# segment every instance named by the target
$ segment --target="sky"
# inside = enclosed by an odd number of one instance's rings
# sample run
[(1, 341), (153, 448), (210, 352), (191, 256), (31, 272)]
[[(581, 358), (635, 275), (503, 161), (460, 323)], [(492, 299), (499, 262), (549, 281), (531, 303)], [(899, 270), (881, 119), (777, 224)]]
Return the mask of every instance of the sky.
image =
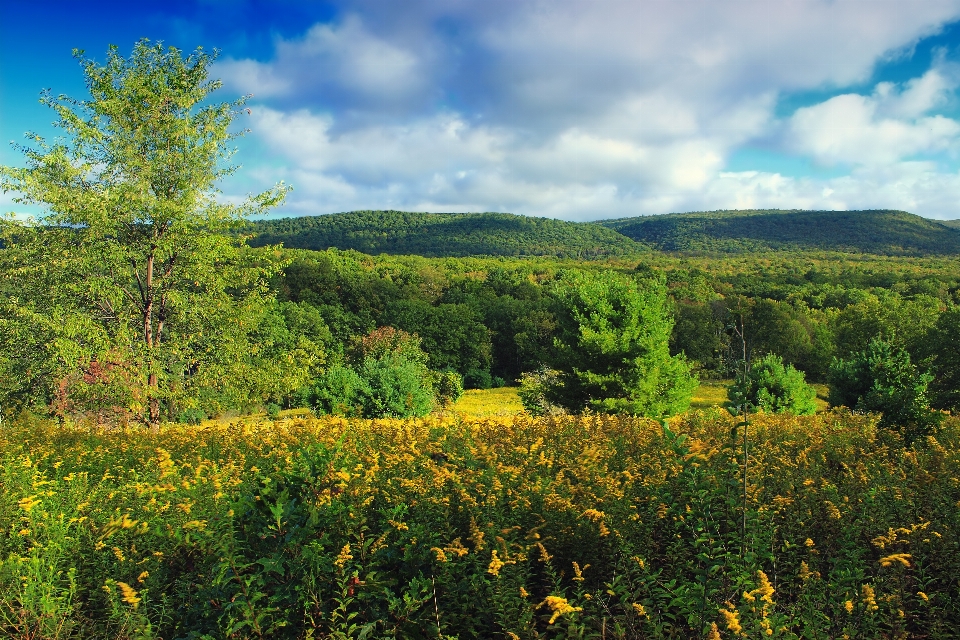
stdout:
[[(686, 211), (758, 208), (801, 209), (898, 209), (937, 219), (960, 219), (960, 0), (342, 0), (171, 0), (163, 2), (0, 2), (0, 141), (22, 143), (26, 131), (54, 137), (52, 111), (37, 102), (41, 90), (85, 98), (84, 79), (71, 51), (77, 47), (100, 61), (111, 43), (127, 54), (141, 37), (190, 51), (199, 46), (221, 52), (211, 74), (223, 80), (220, 101), (253, 93), (242, 123), (250, 132), (238, 143), (237, 172), (220, 186), (226, 199), (259, 192), (282, 180), (295, 189), (274, 216), (314, 215), (362, 209), (459, 212), (500, 211), (581, 221)], [(0, 164), (22, 166), (22, 152), (3, 143)], [(13, 194), (0, 195), (0, 211), (39, 212), (12, 202)]]

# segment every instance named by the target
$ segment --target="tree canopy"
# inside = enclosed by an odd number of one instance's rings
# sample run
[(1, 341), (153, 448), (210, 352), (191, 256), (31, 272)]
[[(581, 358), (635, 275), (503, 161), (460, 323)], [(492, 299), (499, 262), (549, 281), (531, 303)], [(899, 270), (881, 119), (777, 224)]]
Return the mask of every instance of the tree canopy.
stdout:
[[(246, 336), (258, 324), (258, 302), (268, 296), (264, 282), (282, 265), (265, 253), (254, 259), (238, 238), (224, 232), (239, 227), (247, 216), (265, 211), (282, 200), (288, 188), (281, 185), (234, 205), (218, 199), (217, 181), (230, 173), (231, 141), (241, 134), (230, 128), (245, 101), (217, 102), (210, 99), (221, 83), (207, 76), (215, 56), (200, 49), (186, 56), (176, 49), (142, 39), (127, 58), (112, 46), (103, 65), (75, 50), (90, 96), (84, 100), (44, 93), (40, 101), (54, 110), (62, 136), (51, 141), (28, 133), (29, 144), (18, 146), (27, 161), (25, 167), (0, 167), (0, 188), (17, 193), (15, 202), (42, 205), (47, 209), (41, 220), (29, 226), (7, 219), (4, 226), (3, 278), (15, 294), (3, 302), (4, 341), (11, 345), (41, 335), (47, 347), (10, 365), (31, 372), (41, 363), (45, 379), (69, 397), (73, 381), (88, 386), (115, 381), (130, 392), (127, 398), (105, 398), (108, 405), (116, 401), (157, 424), (163, 400), (182, 400), (187, 390), (201, 380), (209, 386), (242, 360), (233, 356), (247, 351)], [(24, 399), (42, 396), (28, 374), (17, 387), (3, 390)]]

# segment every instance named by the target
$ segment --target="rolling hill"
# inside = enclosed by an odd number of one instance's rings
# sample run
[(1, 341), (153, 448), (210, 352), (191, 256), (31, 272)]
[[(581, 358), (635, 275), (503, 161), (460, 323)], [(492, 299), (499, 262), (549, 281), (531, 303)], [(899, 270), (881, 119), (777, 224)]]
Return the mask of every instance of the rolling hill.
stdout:
[(450, 257), (480, 255), (497, 256), (544, 256), (588, 259), (631, 254), (643, 251), (645, 247), (614, 230), (594, 223), (579, 223), (501, 213), (426, 213), (391, 211), (356, 211), (347, 213), (252, 222), (246, 231), (254, 236), (249, 242), (253, 246), (282, 243), (286, 247), (319, 250), (330, 248), (351, 249), (370, 254), (415, 254), (430, 257)]
[(756, 251), (820, 250), (907, 256), (960, 254), (960, 221), (935, 221), (898, 210), (835, 211), (779, 210), (725, 210), (623, 218), (589, 223), (581, 223), (500, 213), (427, 213), (392, 211), (363, 211), (252, 222), (247, 227), (252, 247), (281, 243), (286, 247), (319, 250), (330, 248), (351, 249), (370, 254), (415, 254), (429, 257), (492, 256), (537, 256), (589, 259), (631, 255), (650, 250), (699, 253), (746, 253)]
[(945, 255), (960, 254), (960, 228), (901, 211), (885, 210), (841, 211), (766, 210), (736, 210), (669, 214), (599, 221), (601, 225), (617, 231), (641, 243), (646, 243), (662, 251), (740, 253), (761, 250), (782, 250), (813, 249), (858, 252), (885, 255)]

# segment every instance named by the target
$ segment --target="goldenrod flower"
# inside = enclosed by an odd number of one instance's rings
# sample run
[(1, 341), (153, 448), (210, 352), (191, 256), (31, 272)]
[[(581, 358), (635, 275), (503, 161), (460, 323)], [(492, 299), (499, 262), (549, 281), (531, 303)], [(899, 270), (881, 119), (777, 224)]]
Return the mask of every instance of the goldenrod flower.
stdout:
[(706, 635), (706, 640), (722, 640), (722, 639), (717, 626), (716, 623), (711, 623), (710, 631), (709, 631), (707, 637)]
[(846, 600), (844, 604), (845, 609), (848, 614), (852, 614), (854, 609), (854, 605), (852, 601), (850, 600)]
[(877, 611), (879, 608), (876, 602), (876, 596), (872, 586), (868, 584), (863, 584), (861, 590), (862, 596), (862, 600), (865, 605), (868, 612)]
[(739, 614), (737, 610), (733, 610), (721, 609), (720, 612), (724, 618), (727, 629), (737, 636), (741, 633), (742, 629), (739, 619)]
[(917, 594), (924, 602), (929, 601), (929, 597), (923, 591), (919, 591)]
[(132, 605), (135, 610), (141, 600), (136, 591), (126, 583), (117, 581), (116, 583), (120, 590), (122, 595), (122, 600), (128, 604)]
[(496, 548), (492, 552), (492, 557), (491, 561), (488, 566), (487, 572), (494, 576), (499, 576), (500, 571), (506, 563), (498, 558), (498, 554)]
[(37, 505), (41, 502), (36, 496), (30, 496), (20, 500), (18, 503), (19, 507), (28, 513)]
[(632, 607), (637, 615), (641, 617), (645, 617), (646, 615), (645, 607), (641, 604), (637, 603), (632, 603)]
[(896, 563), (900, 563), (907, 568), (911, 567), (909, 560), (912, 556), (906, 553), (899, 553), (895, 554), (892, 554), (880, 559), (879, 562), (882, 567), (888, 567), (892, 566)]
[(570, 605), (567, 599), (559, 596), (547, 596), (541, 606), (546, 605), (553, 613), (548, 624), (552, 624), (561, 616), (582, 610), (582, 607), (574, 607)]
[(351, 554), (351, 548), (349, 543), (344, 545), (344, 546), (334, 562), (335, 566), (342, 570), (347, 562), (353, 559), (353, 557)]
[(572, 564), (573, 566), (574, 574), (573, 581), (581, 582), (585, 581), (581, 573), (591, 566), (588, 564), (581, 568), (578, 563), (574, 561)]

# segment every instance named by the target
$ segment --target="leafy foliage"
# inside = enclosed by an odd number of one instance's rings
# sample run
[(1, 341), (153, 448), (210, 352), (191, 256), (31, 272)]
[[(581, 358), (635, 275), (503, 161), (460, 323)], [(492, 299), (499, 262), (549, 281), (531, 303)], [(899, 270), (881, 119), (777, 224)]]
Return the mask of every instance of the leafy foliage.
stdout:
[(831, 383), (830, 403), (836, 406), (846, 406), (857, 410), (878, 412), (882, 414), (880, 426), (900, 430), (908, 443), (929, 434), (941, 416), (930, 411), (927, 388), (932, 378), (929, 374), (922, 373), (913, 365), (907, 352), (880, 339), (873, 339), (866, 350), (853, 354), (852, 358), (835, 360), (831, 368)]
[(806, 383), (803, 373), (789, 364), (784, 365), (782, 358), (773, 354), (769, 354), (750, 364), (747, 372), (737, 378), (729, 390), (730, 400), (736, 404), (748, 403), (751, 407), (771, 413), (780, 413), (787, 412), (797, 415), (810, 415), (816, 412), (816, 390)]
[(748, 253), (769, 250), (812, 249), (870, 253), (884, 255), (955, 255), (960, 253), (960, 230), (906, 212), (886, 210), (844, 211), (764, 210), (734, 210), (728, 211), (696, 212), (616, 219), (600, 223), (641, 243), (647, 243), (663, 251)]
[[(185, 58), (178, 50), (141, 40), (127, 59), (112, 47), (103, 66), (76, 51), (91, 96), (87, 101), (44, 93), (40, 101), (55, 110), (64, 137), (49, 142), (34, 134), (27, 135), (33, 146), (20, 146), (28, 164), (24, 168), (0, 167), (1, 189), (19, 194), (14, 201), (48, 206), (42, 227), (28, 228), (9, 220), (4, 224), (5, 279), (19, 294), (3, 303), (2, 316), (16, 339), (32, 333), (43, 335), (50, 345), (36, 356), (7, 362), (21, 372), (39, 365), (47, 382), (91, 375), (93, 367), (122, 373), (131, 392), (128, 398), (115, 398), (121, 407), (158, 424), (162, 401), (189, 398), (188, 388), (210, 385), (241, 358), (251, 326), (257, 322), (256, 303), (267, 298), (263, 282), (282, 265), (263, 253), (254, 261), (249, 250), (225, 232), (238, 227), (246, 216), (264, 211), (282, 200), (287, 190), (281, 185), (235, 206), (218, 202), (214, 182), (231, 171), (224, 164), (232, 152), (230, 125), (243, 102), (209, 103), (208, 98), (221, 84), (206, 77), (214, 57), (199, 49)], [(48, 394), (23, 386), (7, 391), (16, 400), (32, 402)]]
[(607, 271), (597, 273), (567, 272), (555, 283), (553, 291), (557, 301), (558, 334), (555, 340), (555, 352), (550, 363), (558, 373), (556, 385), (548, 390), (548, 398), (553, 403), (574, 411), (588, 408), (597, 411), (661, 417), (675, 414), (687, 408), (696, 382), (683, 358), (669, 355), (668, 342), (672, 325), (663, 279), (651, 278), (641, 282)]
[(547, 218), (537, 218), (504, 213), (427, 213), (392, 211), (357, 211), (328, 215), (252, 222), (244, 231), (252, 235), (251, 246), (282, 244), (286, 247), (319, 250), (331, 248), (350, 249), (372, 254), (414, 254), (431, 257), (484, 255), (495, 256), (546, 256), (589, 259), (633, 254), (643, 251), (645, 247), (622, 235), (597, 224), (569, 222)]

